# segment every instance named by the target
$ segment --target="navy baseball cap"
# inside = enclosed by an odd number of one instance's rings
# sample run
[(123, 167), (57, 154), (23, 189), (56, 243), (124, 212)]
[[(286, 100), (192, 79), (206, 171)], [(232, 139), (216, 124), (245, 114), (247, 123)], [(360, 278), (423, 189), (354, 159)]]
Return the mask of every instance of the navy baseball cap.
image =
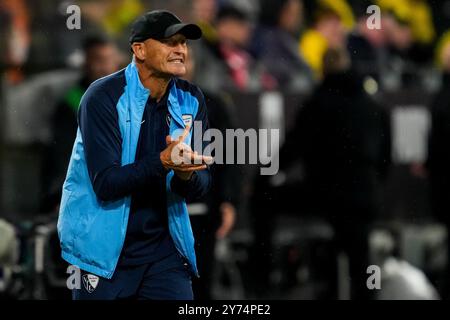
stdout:
[(202, 34), (201, 28), (194, 24), (184, 23), (174, 14), (166, 10), (154, 10), (146, 13), (138, 18), (133, 22), (131, 34), (129, 40), (131, 44), (135, 42), (142, 42), (150, 38), (157, 40), (168, 38), (178, 33), (183, 34), (188, 39), (193, 39), (193, 40), (201, 38)]

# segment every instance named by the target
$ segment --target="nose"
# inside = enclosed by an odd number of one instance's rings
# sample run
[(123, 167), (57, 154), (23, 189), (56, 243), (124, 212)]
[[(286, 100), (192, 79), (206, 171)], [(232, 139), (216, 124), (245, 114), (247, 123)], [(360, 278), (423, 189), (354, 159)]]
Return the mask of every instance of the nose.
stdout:
[(186, 54), (187, 50), (187, 44), (185, 43), (180, 43), (182, 42), (178, 43), (175, 47), (175, 52), (178, 53), (182, 54)]

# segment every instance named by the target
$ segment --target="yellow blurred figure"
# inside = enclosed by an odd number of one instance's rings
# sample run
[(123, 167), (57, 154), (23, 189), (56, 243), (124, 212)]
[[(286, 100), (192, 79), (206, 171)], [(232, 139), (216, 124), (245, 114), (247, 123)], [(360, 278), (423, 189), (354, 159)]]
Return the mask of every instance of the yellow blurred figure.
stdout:
[[(301, 55), (309, 66), (313, 71), (316, 79), (321, 79), (323, 72), (323, 58), (326, 51), (330, 48), (339, 48), (345, 46), (346, 35), (349, 30), (345, 25), (344, 20), (350, 18), (342, 15), (342, 9), (346, 6), (338, 7), (337, 3), (344, 3), (346, 2), (336, 1), (334, 5), (327, 5), (328, 0), (320, 0), (320, 5), (314, 16), (314, 25), (305, 32), (301, 38), (299, 44), (299, 50)], [(352, 20), (353, 18), (353, 14), (351, 14)]]
[(411, 25), (413, 34), (415, 39), (418, 43), (425, 44), (431, 44), (434, 40), (436, 36), (436, 33), (434, 28), (432, 15), (431, 10), (429, 6), (425, 0), (410, 0), (409, 3), (411, 7)]
[(323, 64), (323, 57), (328, 48), (328, 44), (326, 38), (317, 31), (313, 29), (309, 29), (311, 30), (306, 31), (301, 39), (300, 44), (300, 52), (302, 56), (313, 71), (316, 78), (321, 78), (322, 74)]
[(447, 30), (441, 37), (438, 42), (436, 49), (436, 63), (440, 69), (450, 69), (450, 30)]
[(351, 30), (354, 26), (355, 24), (355, 20), (354, 15), (352, 9), (346, 0), (319, 0), (319, 5), (323, 7), (329, 8), (331, 9), (339, 15), (342, 21), (342, 22), (347, 30)]
[(106, 31), (110, 34), (115, 36), (121, 34), (126, 27), (138, 16), (144, 12), (144, 8), (140, 0), (119, 0), (117, 1), (112, 1), (108, 11), (106, 15), (102, 20), (102, 24)]
[(409, 0), (394, 0), (396, 1), (388, 0), (377, 0), (377, 4), (381, 9), (383, 11), (387, 11), (391, 12), (395, 15), (397, 19), (404, 22), (408, 22), (411, 16), (411, 9), (409, 5)]
[(411, 28), (413, 35), (415, 41), (420, 44), (431, 44), (435, 38), (436, 34), (433, 23), (431, 10), (426, 0), (378, 0), (377, 3), (383, 11), (388, 11), (393, 13), (398, 20), (408, 24)]

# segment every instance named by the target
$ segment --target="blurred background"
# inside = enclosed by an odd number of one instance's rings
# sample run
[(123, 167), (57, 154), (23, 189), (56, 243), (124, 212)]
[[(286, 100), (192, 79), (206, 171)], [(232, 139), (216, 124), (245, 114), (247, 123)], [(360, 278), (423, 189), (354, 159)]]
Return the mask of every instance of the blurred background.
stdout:
[[(204, 33), (203, 40), (190, 42), (189, 79), (205, 92), (211, 126), (223, 130), (227, 128), (260, 128), (280, 130), (280, 141), (268, 149), (273, 153), (280, 147), (280, 171), (275, 176), (260, 176), (259, 165), (216, 165), (214, 187), (205, 202), (189, 204), (202, 279), (193, 283), (197, 299), (448, 299), (450, 295), (449, 231), (450, 221), (450, 85), (450, 1), (414, 0), (120, 0), (63, 1), (55, 0), (0, 0), (0, 134), (0, 299), (70, 299), (65, 262), (61, 260), (56, 229), (60, 193), (77, 127), (76, 114), (81, 97), (91, 82), (126, 66), (131, 60), (128, 38), (131, 22), (142, 13), (155, 9), (169, 9), (183, 20), (199, 23)], [(366, 271), (371, 264), (379, 267), (374, 271)], [(366, 10), (376, 4), (380, 10)], [(268, 154), (263, 146), (259, 154)]]

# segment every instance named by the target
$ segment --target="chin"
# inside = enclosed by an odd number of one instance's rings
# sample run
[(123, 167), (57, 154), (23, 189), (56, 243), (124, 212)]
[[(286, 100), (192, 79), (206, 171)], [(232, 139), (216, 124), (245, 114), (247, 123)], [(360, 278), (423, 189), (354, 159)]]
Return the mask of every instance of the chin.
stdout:
[(179, 68), (174, 68), (172, 74), (177, 77), (183, 77), (186, 73), (186, 67), (177, 67)]
[(181, 67), (172, 68), (170, 69), (168, 73), (169, 73), (173, 76), (178, 77), (183, 77), (186, 73), (186, 67), (182, 66), (184, 67), (179, 66)]
[(186, 75), (186, 71), (182, 71), (184, 72), (175, 72), (174, 71), (173, 76), (178, 77), (184, 77)]

